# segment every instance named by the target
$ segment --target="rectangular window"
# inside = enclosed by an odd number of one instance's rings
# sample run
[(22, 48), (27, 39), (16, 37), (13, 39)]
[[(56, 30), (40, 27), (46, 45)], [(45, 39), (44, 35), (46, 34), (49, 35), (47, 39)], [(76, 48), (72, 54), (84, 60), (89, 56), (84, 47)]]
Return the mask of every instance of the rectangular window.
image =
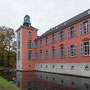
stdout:
[(32, 44), (31, 41), (27, 41), (27, 48), (31, 48)]
[(71, 32), (71, 38), (74, 37), (74, 27), (70, 28)]
[(51, 44), (54, 43), (56, 43), (56, 34), (53, 34), (51, 37)]
[(83, 23), (84, 27), (84, 33), (88, 33), (89, 32), (88, 27), (88, 21)]
[(75, 56), (75, 49), (74, 45), (71, 45), (71, 56)]
[(61, 58), (64, 58), (64, 47), (61, 47)]
[(84, 44), (84, 48), (85, 56), (86, 56), (90, 55), (90, 53), (89, 42), (85, 42)]
[(40, 58), (42, 61), (43, 57), (43, 52), (41, 50), (40, 54)]
[(52, 43), (54, 43), (54, 37), (56, 36), (52, 35)]
[(43, 40), (40, 41), (40, 46), (43, 46)]
[(29, 38), (31, 38), (31, 32), (29, 32)]
[(49, 59), (49, 50), (46, 50), (46, 59)]
[(52, 52), (53, 56), (53, 59), (57, 58), (56, 57), (56, 49), (53, 49), (53, 54)]
[(30, 60), (31, 60), (31, 52), (28, 52), (27, 59)]
[(63, 31), (59, 34), (61, 34), (61, 41), (65, 40), (64, 39), (64, 32)]

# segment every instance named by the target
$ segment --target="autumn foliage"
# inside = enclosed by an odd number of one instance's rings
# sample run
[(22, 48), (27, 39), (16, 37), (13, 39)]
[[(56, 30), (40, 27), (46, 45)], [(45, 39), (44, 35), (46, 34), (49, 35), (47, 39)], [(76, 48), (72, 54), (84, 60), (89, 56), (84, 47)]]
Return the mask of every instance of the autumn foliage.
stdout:
[(14, 30), (12, 28), (8, 28), (8, 27), (3, 26), (1, 27), (0, 28), (0, 66), (4, 66), (13, 67), (15, 68), (16, 64), (16, 47), (15, 34)]

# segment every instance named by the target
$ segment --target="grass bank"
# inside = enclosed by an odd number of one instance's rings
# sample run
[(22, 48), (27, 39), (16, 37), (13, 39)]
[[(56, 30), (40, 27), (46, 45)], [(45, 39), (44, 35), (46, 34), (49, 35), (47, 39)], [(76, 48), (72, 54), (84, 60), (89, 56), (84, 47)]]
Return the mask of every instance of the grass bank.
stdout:
[(18, 87), (13, 84), (9, 82), (5, 79), (1, 77), (0, 78), (0, 90), (20, 90)]

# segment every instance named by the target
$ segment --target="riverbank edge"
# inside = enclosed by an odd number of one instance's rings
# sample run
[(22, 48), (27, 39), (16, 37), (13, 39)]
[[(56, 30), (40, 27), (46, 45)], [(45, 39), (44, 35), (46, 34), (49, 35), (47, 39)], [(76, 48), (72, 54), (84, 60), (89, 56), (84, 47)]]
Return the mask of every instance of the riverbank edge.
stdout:
[(5, 79), (4, 78), (0, 76), (0, 90), (20, 90), (20, 88), (19, 88)]

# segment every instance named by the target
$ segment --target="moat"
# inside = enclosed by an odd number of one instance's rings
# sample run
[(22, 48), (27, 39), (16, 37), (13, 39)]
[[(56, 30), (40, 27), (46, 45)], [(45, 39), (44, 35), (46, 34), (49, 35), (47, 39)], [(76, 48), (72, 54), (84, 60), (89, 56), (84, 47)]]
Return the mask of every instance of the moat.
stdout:
[(4, 77), (6, 79), (12, 83), (16, 85), (20, 88), (22, 89), (20, 90), (90, 90), (90, 78), (80, 77), (71, 76), (56, 74), (41, 72), (27, 72), (11, 71), (2, 71), (4, 72), (0, 72), (0, 76)]

